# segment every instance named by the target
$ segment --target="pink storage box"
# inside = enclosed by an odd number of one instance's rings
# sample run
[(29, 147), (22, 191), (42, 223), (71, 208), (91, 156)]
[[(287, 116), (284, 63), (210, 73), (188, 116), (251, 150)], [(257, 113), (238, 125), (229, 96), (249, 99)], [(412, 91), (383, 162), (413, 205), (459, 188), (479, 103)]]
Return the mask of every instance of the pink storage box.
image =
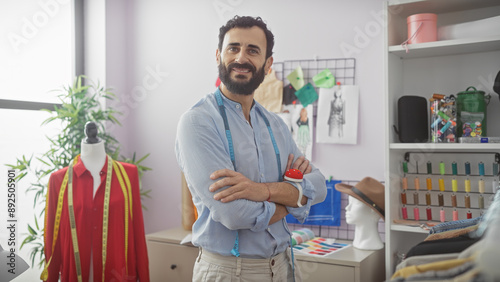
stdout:
[(419, 14), (412, 15), (407, 18), (408, 38), (408, 44), (430, 42), (437, 40), (437, 15), (432, 13), (423, 13)]

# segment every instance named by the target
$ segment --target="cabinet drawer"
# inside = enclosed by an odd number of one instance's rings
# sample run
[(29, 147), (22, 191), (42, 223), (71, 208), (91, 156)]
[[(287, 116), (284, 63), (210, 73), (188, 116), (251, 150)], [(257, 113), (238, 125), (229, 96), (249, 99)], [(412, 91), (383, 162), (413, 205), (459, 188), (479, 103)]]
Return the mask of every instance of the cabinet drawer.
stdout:
[(311, 282), (324, 281), (330, 281), (355, 282), (355, 271), (354, 267), (331, 264), (299, 260), (297, 260), (297, 267), (300, 269), (302, 276), (304, 282), (311, 281)]
[(175, 281), (191, 281), (194, 262), (198, 254), (198, 248), (193, 247), (167, 243), (163, 242), (147, 241), (149, 262), (150, 276), (152, 282)]

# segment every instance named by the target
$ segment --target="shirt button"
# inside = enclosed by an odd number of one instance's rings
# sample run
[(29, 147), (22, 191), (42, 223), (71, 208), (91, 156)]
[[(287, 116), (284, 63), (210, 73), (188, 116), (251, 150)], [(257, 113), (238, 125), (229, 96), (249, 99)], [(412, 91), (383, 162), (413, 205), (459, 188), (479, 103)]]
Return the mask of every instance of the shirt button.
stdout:
[(101, 171), (100, 173), (101, 175), (104, 174), (104, 171)]
[(270, 232), (271, 232), (270, 228), (267, 228), (267, 231)]
[(274, 266), (275, 265), (275, 261), (276, 260), (272, 259), (271, 264), (271, 266)]
[(239, 109), (240, 107), (240, 105), (236, 105), (236, 108)]
[(98, 227), (94, 226), (94, 230), (97, 230), (97, 228)]

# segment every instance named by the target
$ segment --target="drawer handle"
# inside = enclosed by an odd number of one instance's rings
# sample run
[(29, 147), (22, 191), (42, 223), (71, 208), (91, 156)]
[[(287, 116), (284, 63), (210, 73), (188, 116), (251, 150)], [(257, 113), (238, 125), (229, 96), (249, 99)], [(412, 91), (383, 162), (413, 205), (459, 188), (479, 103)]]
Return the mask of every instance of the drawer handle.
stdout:
[(177, 265), (176, 264), (172, 264), (170, 268), (173, 270), (177, 268)]

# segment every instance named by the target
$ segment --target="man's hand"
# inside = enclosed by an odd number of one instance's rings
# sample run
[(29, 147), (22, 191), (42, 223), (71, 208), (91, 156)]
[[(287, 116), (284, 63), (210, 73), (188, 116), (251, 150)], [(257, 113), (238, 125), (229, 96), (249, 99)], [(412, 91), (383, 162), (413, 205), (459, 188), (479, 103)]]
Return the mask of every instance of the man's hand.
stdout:
[(312, 171), (312, 167), (309, 162), (305, 157), (306, 156), (301, 156), (294, 162), (293, 163), (294, 155), (295, 154), (290, 154), (288, 158), (287, 164), (286, 171), (290, 169), (297, 169), (301, 171), (304, 175), (309, 173)]
[(214, 192), (224, 187), (229, 186), (228, 188), (223, 191), (219, 192), (214, 195), (214, 199), (225, 203), (240, 199), (245, 199), (258, 202), (266, 201), (269, 195), (269, 190), (265, 183), (257, 183), (252, 181), (242, 174), (229, 169), (222, 169), (214, 172), (210, 175), (210, 179), (214, 180), (216, 179), (223, 178), (210, 185), (209, 191)]

